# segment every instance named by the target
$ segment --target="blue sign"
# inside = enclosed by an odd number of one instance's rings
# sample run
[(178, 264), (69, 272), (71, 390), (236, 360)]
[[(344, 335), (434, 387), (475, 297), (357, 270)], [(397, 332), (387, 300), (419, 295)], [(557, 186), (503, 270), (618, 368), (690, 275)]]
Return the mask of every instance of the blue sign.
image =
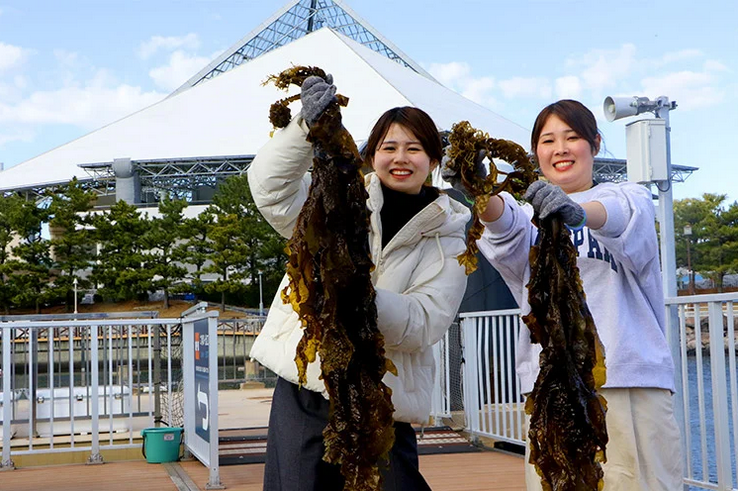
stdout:
[(210, 408), (210, 348), (209, 325), (208, 319), (201, 319), (194, 322), (194, 356), (195, 378), (195, 430), (197, 435), (207, 442), (210, 442), (210, 423), (211, 419)]

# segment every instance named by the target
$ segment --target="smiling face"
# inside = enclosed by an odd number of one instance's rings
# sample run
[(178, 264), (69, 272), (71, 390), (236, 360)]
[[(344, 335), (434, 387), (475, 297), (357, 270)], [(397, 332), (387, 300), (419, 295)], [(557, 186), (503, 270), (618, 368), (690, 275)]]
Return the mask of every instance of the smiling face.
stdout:
[(376, 148), (373, 158), (373, 167), (378, 177), (384, 185), (393, 190), (409, 194), (418, 194), (431, 170), (438, 163), (429, 157), (417, 137), (408, 129), (397, 123), (392, 123), (383, 139)]
[(541, 170), (546, 178), (552, 183), (559, 186), (567, 193), (583, 191), (592, 187), (594, 157), (597, 153), (599, 146), (599, 135), (596, 141), (596, 148), (593, 149), (591, 144), (574, 130), (569, 125), (556, 115), (552, 114), (548, 118), (543, 126), (536, 144), (536, 155)]

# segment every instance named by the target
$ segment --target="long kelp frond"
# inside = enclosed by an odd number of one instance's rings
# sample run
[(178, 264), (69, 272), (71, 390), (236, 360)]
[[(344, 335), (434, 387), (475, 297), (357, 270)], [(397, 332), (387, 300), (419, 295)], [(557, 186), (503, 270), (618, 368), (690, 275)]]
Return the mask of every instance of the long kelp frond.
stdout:
[(530, 251), (531, 276), (528, 285), (531, 312), (523, 318), (531, 334), (531, 340), (541, 344), (543, 349), (539, 360), (540, 372), (533, 389), (526, 402), (525, 409), (530, 418), (528, 437), (530, 448), (530, 461), (539, 473), (544, 491), (601, 491), (603, 484), (601, 462), (606, 461), (605, 448), (608, 439), (605, 421), (606, 400), (596, 392), (605, 384), (605, 366), (604, 351), (586, 302), (577, 264), (577, 254), (569, 233), (560, 218), (553, 216), (540, 223), (538, 242)]
[[(382, 487), (378, 464), (386, 458), (394, 443), (393, 412), (390, 389), (382, 381), (388, 370), (397, 373), (393, 364), (385, 357), (384, 338), (377, 328), (376, 294), (370, 276), (373, 269), (369, 247), (369, 212), (366, 206), (368, 196), (360, 169), (363, 163), (353, 139), (343, 125), (339, 105), (347, 102), (347, 98), (339, 96), (310, 128), (308, 136), (314, 151), (312, 182), (307, 199), (299, 215), (293, 235), (287, 245), (289, 286), (282, 292), (282, 299), (294, 308), (305, 329), (298, 346), (295, 360), (301, 384), (305, 382), (307, 366), (320, 357), (322, 377), (330, 399), (330, 412), (328, 424), (323, 433), (326, 450), (323, 459), (339, 466), (345, 479), (345, 491), (379, 491)], [(289, 80), (300, 85), (309, 74), (325, 73), (313, 67), (294, 67), (272, 78), (277, 81)]]

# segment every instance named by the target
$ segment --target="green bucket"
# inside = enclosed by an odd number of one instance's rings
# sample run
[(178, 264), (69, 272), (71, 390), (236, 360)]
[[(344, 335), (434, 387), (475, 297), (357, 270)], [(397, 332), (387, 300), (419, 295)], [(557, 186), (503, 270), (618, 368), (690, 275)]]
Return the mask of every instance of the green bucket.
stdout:
[(179, 427), (162, 427), (158, 428), (148, 428), (141, 430), (141, 435), (143, 439), (142, 452), (148, 463), (160, 463), (173, 462), (178, 460), (180, 456), (180, 447), (183, 428)]

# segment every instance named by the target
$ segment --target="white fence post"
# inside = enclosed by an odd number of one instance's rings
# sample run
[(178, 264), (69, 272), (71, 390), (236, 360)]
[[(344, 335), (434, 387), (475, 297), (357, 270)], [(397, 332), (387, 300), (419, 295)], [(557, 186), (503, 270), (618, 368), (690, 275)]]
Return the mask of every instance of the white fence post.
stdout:
[(12, 355), (11, 348), (13, 343), (14, 331), (11, 327), (2, 327), (2, 367), (3, 389), (3, 435), (2, 460), (0, 463), (0, 470), (11, 470), (15, 468), (10, 453), (11, 449), (12, 427), (12, 411), (14, 399), (11, 386), (12, 382), (11, 359)]
[(723, 314), (722, 303), (712, 301), (709, 305), (709, 326), (711, 371), (713, 400), (714, 433), (716, 449), (717, 481), (719, 491), (729, 491), (733, 489), (732, 482), (732, 471), (730, 465), (730, 439), (728, 417), (727, 389), (725, 363), (725, 348), (723, 330)]
[(99, 340), (99, 327), (95, 325), (89, 327), (89, 337), (91, 345), (91, 390), (92, 446), (91, 453), (87, 460), (87, 464), (102, 464), (103, 460), (100, 453), (99, 430), (99, 368), (98, 364), (99, 360), (99, 348), (98, 344)]
[(463, 370), (464, 378), (464, 403), (465, 419), (471, 434), (476, 437), (478, 431), (479, 415), (475, 408), (478, 408), (478, 400), (476, 364), (476, 344), (475, 333), (476, 323), (475, 319), (469, 318), (461, 318), (461, 325), (463, 345), (462, 349), (464, 364)]

